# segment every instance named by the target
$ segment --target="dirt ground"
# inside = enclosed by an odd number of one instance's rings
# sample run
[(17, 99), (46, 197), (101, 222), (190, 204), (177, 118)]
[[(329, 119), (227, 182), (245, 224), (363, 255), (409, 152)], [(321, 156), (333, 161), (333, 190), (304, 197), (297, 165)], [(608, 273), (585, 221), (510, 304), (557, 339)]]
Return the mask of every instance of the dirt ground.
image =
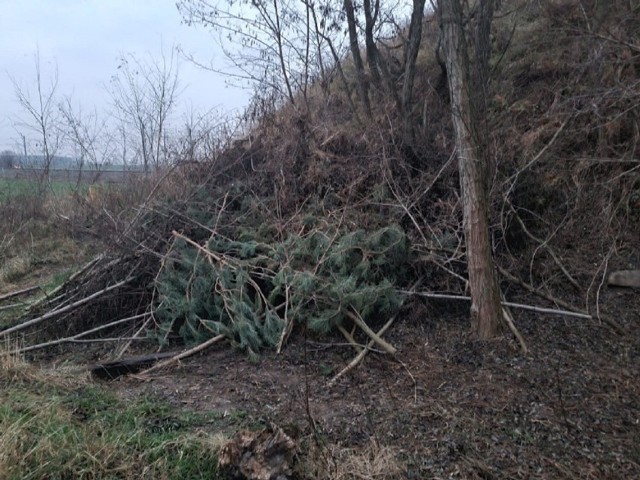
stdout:
[(593, 321), (576, 318), (535, 314), (520, 310), (515, 312), (516, 322), (531, 351), (524, 357), (509, 335), (492, 342), (481, 343), (468, 341), (468, 325), (463, 312), (445, 312), (441, 306), (417, 303), (391, 329), (385, 337), (399, 350), (395, 357), (371, 352), (363, 364), (329, 388), (328, 381), (354, 357), (353, 349), (337, 338), (320, 340), (299, 337), (291, 340), (281, 356), (266, 352), (256, 364), (223, 344), (143, 381), (133, 376), (113, 383), (125, 395), (151, 394), (192, 410), (244, 416), (256, 422), (272, 422), (293, 433), (300, 445), (314, 435), (329, 444), (358, 449), (374, 444), (391, 448), (403, 471), (393, 478), (423, 479), (427, 478), (628, 479), (640, 477), (640, 296), (638, 291), (620, 289), (604, 291), (600, 302), (628, 332), (622, 336)]

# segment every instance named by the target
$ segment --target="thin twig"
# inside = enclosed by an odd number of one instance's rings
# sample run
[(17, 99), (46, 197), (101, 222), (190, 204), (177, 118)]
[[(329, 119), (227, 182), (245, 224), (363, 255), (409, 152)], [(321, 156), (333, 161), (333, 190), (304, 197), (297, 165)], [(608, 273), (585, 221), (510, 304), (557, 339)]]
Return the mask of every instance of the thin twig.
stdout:
[(3, 337), (15, 332), (20, 331), (54, 317), (60, 314), (71, 310), (77, 307), (87, 303), (102, 295), (118, 288), (126, 284), (134, 278), (129, 276), (129, 278), (110, 286), (78, 301), (58, 310), (53, 311), (41, 316), (10, 328), (0, 331), (0, 337)]
[(0, 306), (0, 311), (8, 310), (13, 309), (24, 306), (24, 303), (14, 303), (16, 304), (11, 304), (3, 306)]
[[(587, 319), (594, 319), (590, 314), (578, 312), (554, 309), (535, 306), (511, 302), (504, 301), (500, 302), (503, 306), (533, 311), (540, 313), (554, 314)], [(448, 294), (444, 294), (425, 292), (405, 291), (401, 290), (398, 293), (436, 299), (447, 299), (454, 300), (471, 301), (471, 297), (467, 296)]]
[(562, 263), (559, 258), (549, 244), (549, 239), (543, 240), (537, 237), (531, 233), (524, 223), (514, 207), (509, 201), (510, 207), (517, 221), (524, 232), (528, 237), (536, 242), (547, 251), (565, 276), (574, 287), (580, 292), (582, 289), (578, 282), (575, 280)]
[(0, 356), (12, 354), (24, 353), (57, 345), (67, 343), (80, 343), (106, 341), (127, 340), (126, 338), (112, 339), (102, 339), (80, 340), (83, 337), (105, 329), (142, 318), (148, 315), (147, 313), (144, 314), (136, 315), (111, 322), (77, 334), (70, 337), (63, 338), (50, 341), (13, 350), (9, 352), (0, 352)]
[[(498, 265), (499, 272), (506, 278), (511, 281), (518, 284), (529, 292), (546, 299), (572, 312), (576, 312), (571, 316), (576, 316), (579, 314), (586, 318), (593, 320), (593, 316), (583, 311), (560, 299), (554, 297), (537, 289), (516, 277)], [(625, 329), (614, 320), (606, 316), (601, 316), (601, 320), (608, 325), (618, 333), (622, 335), (626, 333)]]
[(2, 295), (0, 295), (0, 302), (19, 296), (27, 294), (42, 288), (42, 287), (38, 285), (16, 291), (7, 293)]
[(134, 340), (138, 339), (141, 333), (146, 330), (147, 325), (150, 323), (153, 318), (153, 313), (143, 314), (149, 316), (145, 321), (129, 340), (127, 342), (118, 352), (115, 358), (119, 360), (129, 347)]

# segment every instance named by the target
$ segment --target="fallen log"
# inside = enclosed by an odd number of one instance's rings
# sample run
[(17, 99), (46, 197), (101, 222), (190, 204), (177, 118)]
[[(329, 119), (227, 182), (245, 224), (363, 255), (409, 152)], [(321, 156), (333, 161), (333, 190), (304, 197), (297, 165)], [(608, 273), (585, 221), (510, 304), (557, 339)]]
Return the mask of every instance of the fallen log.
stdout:
[(112, 380), (124, 375), (136, 373), (149, 368), (159, 361), (164, 359), (173, 357), (180, 352), (163, 352), (148, 355), (131, 357), (115, 361), (96, 364), (87, 368), (93, 376), (103, 380)]

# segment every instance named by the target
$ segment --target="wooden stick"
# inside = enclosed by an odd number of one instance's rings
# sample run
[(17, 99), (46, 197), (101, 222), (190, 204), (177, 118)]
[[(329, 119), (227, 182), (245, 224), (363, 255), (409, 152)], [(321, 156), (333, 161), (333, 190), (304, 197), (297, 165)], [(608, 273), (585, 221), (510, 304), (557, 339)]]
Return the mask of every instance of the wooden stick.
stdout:
[(57, 287), (50, 292), (46, 292), (43, 296), (32, 303), (24, 310), (31, 311), (44, 302), (50, 299), (72, 281), (95, 265), (100, 260), (105, 256), (102, 254), (97, 256), (88, 262), (70, 276), (67, 280)]
[(147, 313), (148, 317), (145, 321), (135, 333), (131, 339), (120, 349), (115, 358), (119, 359), (123, 356), (125, 352), (129, 347), (134, 339), (137, 339), (140, 335), (146, 328), (153, 318), (153, 313)]
[[(328, 384), (329, 387), (333, 386), (337, 381), (340, 378), (356, 367), (364, 358), (366, 354), (370, 351), (374, 344), (374, 340), (370, 340), (364, 349), (362, 349), (350, 363), (337, 374), (332, 378)], [(392, 316), (387, 322), (378, 332), (377, 335), (380, 336), (384, 334), (388, 329), (392, 325), (396, 318), (396, 316)]]
[(48, 313), (36, 318), (10, 328), (0, 331), (0, 338), (42, 322), (89, 302), (100, 296), (124, 285), (131, 281), (134, 277), (129, 277), (129, 278), (110, 286), (76, 302), (65, 307)]
[(513, 321), (512, 315), (510, 313), (507, 309), (502, 307), (503, 317), (509, 328), (514, 335), (518, 341), (521, 347), (523, 354), (528, 354), (528, 348), (524, 339), (516, 327)]
[(23, 289), (17, 291), (11, 292), (1, 295), (0, 296), (0, 302), (19, 296), (27, 294), (39, 289), (41, 289), (41, 286), (37, 285), (39, 286), (34, 286)]
[(100, 254), (88, 262), (70, 276), (67, 280), (67, 282), (68, 282), (72, 281), (98, 263), (105, 256), (104, 254)]
[[(0, 352), (0, 356), (22, 353), (66, 343), (96, 342), (101, 341), (107, 341), (105, 339), (79, 340), (83, 337), (114, 326), (142, 318), (148, 315), (147, 313), (144, 314), (136, 315), (111, 322), (77, 334), (72, 336), (54, 340), (13, 350), (8, 352)], [(117, 339), (107, 339), (110, 341), (114, 341)], [(124, 338), (120, 338), (120, 340), (129, 340)]]
[(543, 240), (537, 237), (530, 232), (513, 206), (509, 201), (509, 205), (517, 221), (522, 229), (528, 237), (539, 244), (542, 248), (546, 249), (556, 264), (568, 280), (578, 291), (582, 290), (579, 284), (568, 271), (549, 244), (547, 240)]
[(201, 351), (218, 342), (224, 339), (225, 335), (221, 334), (214, 337), (200, 344), (195, 347), (184, 352), (174, 356), (167, 360), (159, 363), (139, 373), (139, 375), (142, 376), (165, 367), (180, 360), (190, 356)]
[[(572, 313), (571, 316), (576, 316), (580, 315), (584, 318), (587, 318), (593, 320), (593, 316), (572, 306), (568, 303), (538, 290), (529, 284), (523, 281), (511, 274), (500, 266), (497, 266), (501, 274), (511, 281), (518, 284), (528, 291), (534, 294), (559, 305), (569, 310), (577, 313)], [(624, 334), (626, 333), (625, 329), (612, 319), (605, 316), (601, 316), (601, 320), (607, 324), (619, 334)], [(566, 315), (570, 313), (562, 313)]]
[(0, 306), (0, 311), (8, 310), (13, 309), (20, 307), (24, 305), (24, 303), (14, 303), (16, 304), (11, 304), (3, 306)]
[(370, 328), (357, 314), (343, 308), (343, 313), (347, 316), (359, 327), (376, 343), (384, 350), (388, 353), (393, 355), (397, 352), (396, 348), (391, 345), (383, 339)]
[(292, 330), (293, 326), (293, 322), (289, 319), (288, 312), (288, 308), (290, 303), (289, 298), (290, 285), (287, 285), (285, 289), (285, 302), (284, 306), (285, 310), (283, 319), (285, 323), (282, 330), (277, 347), (276, 353), (280, 354), (284, 345), (284, 343), (290, 334)]
[[(503, 306), (533, 311), (540, 313), (554, 314), (579, 318), (590, 319), (594, 318), (590, 315), (585, 313), (534, 306), (511, 302), (503, 301), (501, 303)], [(471, 301), (471, 297), (467, 296), (448, 294), (442, 294), (426, 292), (404, 291), (399, 291), (399, 293), (437, 299), (447, 299), (456, 300)]]
[(353, 335), (345, 329), (342, 325), (338, 325), (338, 329), (343, 335), (349, 344), (352, 345), (355, 350), (359, 353), (363, 350), (363, 346), (357, 343), (353, 337)]

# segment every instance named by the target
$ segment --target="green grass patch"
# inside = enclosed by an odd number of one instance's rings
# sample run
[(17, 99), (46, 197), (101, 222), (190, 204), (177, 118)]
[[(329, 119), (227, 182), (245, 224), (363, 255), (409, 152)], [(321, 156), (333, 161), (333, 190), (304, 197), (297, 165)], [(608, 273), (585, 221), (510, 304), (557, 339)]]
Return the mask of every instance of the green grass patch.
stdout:
[[(0, 178), (0, 202), (19, 196), (29, 196), (38, 194), (39, 182), (35, 180), (23, 179), (12, 179)], [(69, 194), (78, 188), (75, 182), (63, 181), (51, 181), (49, 192), (57, 196), (61, 196)], [(86, 189), (87, 185), (80, 185), (79, 188)]]
[(0, 178), (0, 201), (2, 201), (14, 197), (22, 195), (36, 194), (38, 185), (35, 181), (20, 179), (4, 179)]
[(80, 387), (73, 386), (73, 378), (56, 375), (47, 375), (25, 364), (2, 361), (0, 365), (0, 478), (5, 479), (136, 479), (220, 479), (225, 478), (217, 469), (217, 453), (221, 444), (221, 437), (206, 432), (212, 430), (220, 419), (219, 415), (177, 411), (169, 405), (149, 398), (136, 399), (125, 403), (103, 387), (86, 382)]

